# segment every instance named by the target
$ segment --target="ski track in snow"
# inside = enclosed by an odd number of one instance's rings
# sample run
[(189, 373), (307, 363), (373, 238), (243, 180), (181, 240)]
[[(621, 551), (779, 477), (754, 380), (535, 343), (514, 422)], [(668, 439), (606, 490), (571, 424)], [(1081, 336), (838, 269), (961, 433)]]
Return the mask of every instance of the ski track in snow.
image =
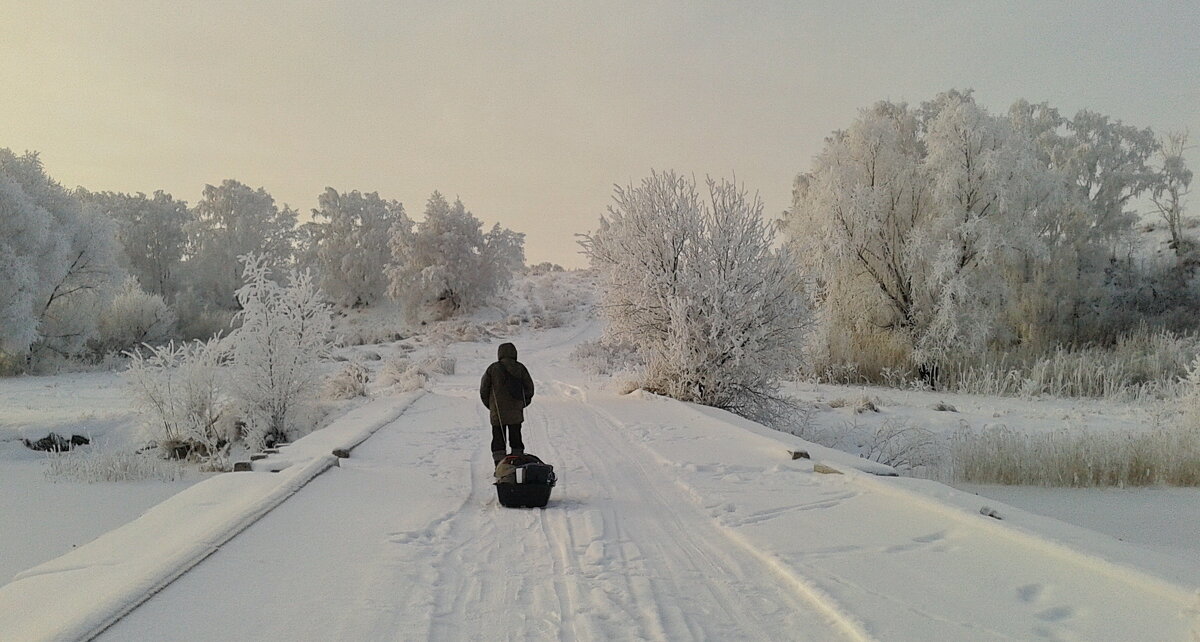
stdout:
[[(544, 379), (524, 427), (527, 448), (555, 466), (559, 481), (546, 510), (500, 508), (492, 484), (486, 411), (478, 402), (475, 376), (482, 363), (462, 364), (463, 375), (445, 377), (396, 421), (380, 430), (343, 461), (101, 635), (102, 640), (153, 639), (536, 640), (1135, 639), (1141, 622), (1166, 622), (1162, 630), (1200, 632), (1183, 619), (1200, 604), (1178, 588), (927, 497), (899, 482), (859, 474), (815, 475), (801, 462), (765, 461), (748, 435), (727, 458), (721, 442), (735, 429), (672, 402), (601, 397), (569, 383)], [(562, 364), (561, 346), (547, 346), (527, 363)], [(1126, 612), (1142, 617), (1125, 628)]]
[[(508, 638), (515, 640), (729, 640), (733, 638), (820, 640), (839, 637), (819, 625), (821, 617), (789, 588), (777, 582), (763, 582), (762, 562), (736, 551), (701, 512), (658, 488), (671, 488), (667, 479), (655, 476), (635, 457), (629, 457), (595, 415), (584, 412), (573, 401), (539, 400), (541, 412), (526, 426), (526, 444), (538, 444), (545, 459), (555, 463), (561, 481), (547, 510), (509, 510), (497, 505), (487, 450), (475, 447), (469, 493), (459, 509), (419, 530), (391, 535), (401, 547), (371, 589), (372, 599), (416, 606), (425, 617), (421, 630), (406, 628), (413, 614), (397, 611), (389, 618), (356, 617), (339, 636), (348, 640), (377, 640), (390, 637), (453, 640)], [(474, 391), (461, 392), (469, 404)], [(480, 406), (479, 422), (487, 422)]]

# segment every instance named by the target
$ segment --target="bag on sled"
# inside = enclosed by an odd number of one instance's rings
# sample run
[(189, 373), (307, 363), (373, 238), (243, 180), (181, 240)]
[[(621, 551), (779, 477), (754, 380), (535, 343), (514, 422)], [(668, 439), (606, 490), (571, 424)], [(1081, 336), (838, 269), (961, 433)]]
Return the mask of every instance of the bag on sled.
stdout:
[(556, 481), (552, 466), (544, 463), (537, 456), (527, 454), (505, 456), (497, 465), (495, 472), (497, 493), (500, 504), (506, 507), (521, 507), (540, 508), (546, 506), (552, 489)]

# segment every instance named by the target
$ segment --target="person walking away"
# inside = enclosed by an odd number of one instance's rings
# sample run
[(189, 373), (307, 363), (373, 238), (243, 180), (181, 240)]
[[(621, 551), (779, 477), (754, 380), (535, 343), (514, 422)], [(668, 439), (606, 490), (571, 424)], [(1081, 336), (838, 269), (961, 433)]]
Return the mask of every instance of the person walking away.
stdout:
[(512, 454), (524, 454), (524, 447), (521, 436), (521, 426), (524, 419), (523, 410), (532, 400), (534, 393), (534, 384), (527, 368), (517, 360), (517, 349), (513, 343), (502, 343), (498, 349), (498, 360), (487, 368), (481, 379), (480, 394), (482, 403), (489, 408), (492, 431), (491, 451), (495, 464), (506, 456), (506, 437)]

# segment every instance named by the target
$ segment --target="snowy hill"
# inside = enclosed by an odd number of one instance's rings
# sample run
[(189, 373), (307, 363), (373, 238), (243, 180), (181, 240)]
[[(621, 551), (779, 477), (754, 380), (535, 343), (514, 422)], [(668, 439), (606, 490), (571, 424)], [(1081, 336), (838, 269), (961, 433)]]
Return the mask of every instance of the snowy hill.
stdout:
[[(526, 425), (526, 446), (556, 466), (560, 481), (545, 511), (499, 508), (491, 484), (485, 411), (477, 399), (478, 374), (494, 357), (496, 340), (452, 344), (458, 374), (437, 378), (420, 396), (383, 396), (270, 458), (283, 472), (231, 473), (200, 483), (116, 532), (28, 572), (0, 590), (0, 612), (33, 613), (40, 595), (62, 607), (52, 616), (4, 617), (0, 639), (41, 639), (90, 635), (136, 604), (99, 639), (700, 639), (1184, 639), (1197, 633), (1198, 582), (1151, 571), (1166, 566), (1153, 552), (928, 481), (870, 475), (864, 460), (817, 447), (724, 413), (639, 393), (622, 396), (577, 369), (568, 356), (575, 344), (599, 332), (593, 322), (522, 335), (516, 340), (540, 387)], [(321, 462), (337, 439), (355, 441), (378, 430), (337, 467)], [(790, 459), (787, 450), (809, 447), (815, 459)], [(93, 586), (105, 586), (108, 599), (97, 599)], [(200, 518), (211, 520), (202, 529), (186, 527)], [(818, 462), (837, 473), (815, 473)]]

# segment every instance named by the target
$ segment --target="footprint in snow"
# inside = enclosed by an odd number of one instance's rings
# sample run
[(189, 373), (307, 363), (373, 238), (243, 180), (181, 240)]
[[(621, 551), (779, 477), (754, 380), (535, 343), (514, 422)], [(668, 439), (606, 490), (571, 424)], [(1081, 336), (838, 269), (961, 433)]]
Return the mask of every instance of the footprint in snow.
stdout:
[(1075, 611), (1072, 607), (1064, 606), (1055, 607), (1036, 613), (1036, 616), (1040, 619), (1047, 622), (1059, 622), (1070, 618), (1074, 615)]
[(1032, 603), (1040, 601), (1044, 588), (1041, 584), (1030, 584), (1017, 588), (1017, 594), (1020, 600), (1027, 603)]

